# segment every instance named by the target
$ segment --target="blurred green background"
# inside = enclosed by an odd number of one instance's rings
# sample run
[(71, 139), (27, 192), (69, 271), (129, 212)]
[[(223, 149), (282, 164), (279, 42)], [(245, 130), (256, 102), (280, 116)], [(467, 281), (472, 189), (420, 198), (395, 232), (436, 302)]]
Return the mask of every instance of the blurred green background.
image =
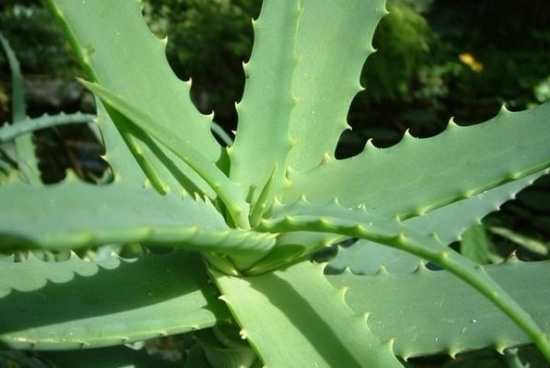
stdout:
[[(347, 157), (359, 152), (367, 139), (373, 138), (376, 145), (387, 146), (397, 143), (407, 128), (416, 136), (427, 137), (441, 132), (452, 115), (459, 124), (475, 124), (492, 117), (504, 102), (510, 110), (520, 110), (550, 100), (550, 0), (532, 0), (525, 2), (514, 0), (389, 0), (390, 15), (383, 19), (375, 35), (374, 44), (378, 51), (367, 60), (361, 79), (367, 90), (356, 96), (349, 111), (349, 122), (354, 130), (343, 133), (337, 152), (338, 157)], [(144, 16), (152, 31), (160, 36), (168, 35), (167, 57), (175, 72), (182, 79), (193, 78), (192, 98), (202, 112), (215, 112), (215, 121), (230, 133), (235, 130), (237, 122), (234, 102), (240, 99), (245, 81), (241, 63), (249, 58), (253, 40), (250, 18), (259, 16), (261, 0), (144, 0)], [(73, 78), (81, 73), (56, 25), (38, 0), (0, 0), (0, 31), (10, 42), (21, 63), (26, 82), (29, 113), (34, 116), (47, 112), (94, 112), (93, 99)], [(503, 207), (503, 211), (488, 217), (483, 228), (472, 229), (467, 238), (486, 248), (486, 253), (477, 256), (480, 262), (492, 262), (493, 256), (504, 257), (515, 249), (524, 260), (547, 259), (550, 240), (550, 178), (544, 177)], [(73, 168), (83, 179), (92, 180), (106, 168), (100, 157), (103, 149), (89, 129), (83, 126), (69, 126), (37, 132), (35, 136), (44, 180), (49, 183), (61, 180), (67, 168)], [(9, 70), (4, 55), (0, 53), (0, 122), (9, 120), (10, 98)], [(452, 367), (466, 367), (480, 359), (495, 360), (482, 366), (502, 366), (491, 352), (481, 357), (452, 363)], [(424, 366), (441, 366), (441, 359), (423, 361)]]

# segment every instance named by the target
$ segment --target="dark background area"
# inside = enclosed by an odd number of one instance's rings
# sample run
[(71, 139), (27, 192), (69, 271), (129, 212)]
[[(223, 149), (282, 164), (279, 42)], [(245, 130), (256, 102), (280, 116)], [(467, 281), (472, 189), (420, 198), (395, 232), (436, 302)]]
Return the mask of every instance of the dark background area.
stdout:
[[(378, 51), (367, 60), (361, 79), (367, 90), (357, 95), (350, 108), (349, 122), (354, 130), (343, 133), (337, 152), (340, 158), (358, 153), (368, 138), (372, 138), (377, 146), (389, 146), (397, 142), (409, 127), (414, 136), (427, 137), (441, 132), (452, 115), (459, 124), (475, 124), (494, 116), (504, 102), (510, 110), (521, 110), (550, 100), (550, 2), (546, 0), (531, 0), (527, 3), (514, 0), (396, 0), (389, 3), (390, 15), (383, 19), (375, 35), (374, 44)], [(182, 79), (193, 78), (192, 98), (202, 112), (215, 111), (215, 121), (228, 132), (235, 130), (238, 121), (233, 103), (241, 98), (244, 82), (242, 64), (250, 55), (253, 39), (250, 18), (259, 15), (261, 0), (145, 0), (144, 15), (154, 33), (169, 36), (167, 55), (175, 73)], [(10, 42), (21, 63), (26, 82), (29, 113), (33, 117), (48, 112), (94, 112), (93, 99), (74, 79), (80, 72), (65, 43), (63, 36), (51, 17), (37, 0), (1, 0), (0, 5), (0, 31)], [(86, 180), (92, 180), (106, 168), (99, 156), (104, 150), (86, 126), (68, 126), (39, 131), (35, 136), (44, 180), (48, 183), (62, 180), (68, 167)], [(503, 211), (489, 216), (485, 223), (512, 230), (548, 247), (550, 240), (550, 178), (544, 177), (503, 207)], [(4, 55), (0, 53), (0, 122), (9, 121), (10, 111), (10, 86), (9, 69)], [(488, 239), (498, 245), (498, 251), (503, 257), (515, 248), (526, 261), (548, 257), (531, 252), (508, 238), (491, 233)], [(424, 361), (425, 366), (441, 366), (441, 359)], [(484, 357), (473, 359), (495, 359), (492, 353), (482, 353)], [(454, 362), (452, 367), (468, 367), (467, 363)]]

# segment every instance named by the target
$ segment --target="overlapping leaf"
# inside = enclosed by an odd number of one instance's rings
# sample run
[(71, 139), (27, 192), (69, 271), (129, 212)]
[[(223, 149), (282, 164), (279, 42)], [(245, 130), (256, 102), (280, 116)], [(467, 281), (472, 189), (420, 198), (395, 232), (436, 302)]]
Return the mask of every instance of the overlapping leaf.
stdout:
[[(447, 353), (454, 355), (463, 351), (485, 348), (495, 348), (500, 352), (509, 347), (530, 343), (530, 339), (516, 325), (497, 310), (497, 308), (446, 271), (429, 271), (420, 264), (418, 270), (411, 273), (380, 273), (375, 276), (362, 276), (347, 272), (336, 275), (327, 275), (328, 279), (337, 287), (350, 287), (345, 299), (355, 311), (369, 314), (368, 321), (373, 332), (382, 340), (395, 338), (395, 351), (398, 356), (405, 358), (440, 353)], [(546, 333), (550, 333), (550, 317), (547, 312), (547, 304), (550, 299), (550, 269), (548, 262), (535, 262), (525, 263), (517, 261), (499, 265), (487, 266), (487, 272), (516, 300), (529, 312)]]
[(198, 257), (183, 253), (174, 253), (161, 256), (148, 256), (136, 260), (126, 261), (113, 256), (101, 261), (86, 261), (74, 256), (63, 262), (43, 262), (33, 257), (23, 262), (3, 262), (0, 269), (0, 343), (13, 348), (47, 350), (74, 349), (115, 345), (209, 327), (226, 318), (225, 309), (213, 296), (207, 284), (202, 262)]

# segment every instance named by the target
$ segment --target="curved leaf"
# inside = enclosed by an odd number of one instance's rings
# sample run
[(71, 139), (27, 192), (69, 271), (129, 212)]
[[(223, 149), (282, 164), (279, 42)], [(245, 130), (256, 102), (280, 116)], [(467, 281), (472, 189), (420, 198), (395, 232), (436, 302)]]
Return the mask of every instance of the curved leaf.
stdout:
[[(347, 272), (336, 275), (327, 275), (328, 279), (337, 287), (350, 287), (345, 299), (357, 313), (369, 313), (368, 321), (372, 331), (382, 340), (394, 338), (396, 355), (405, 358), (440, 353), (447, 353), (453, 356), (464, 351), (486, 348), (495, 348), (500, 352), (507, 348), (530, 342), (530, 338), (492, 304), (448, 272), (444, 271), (430, 271), (419, 264), (416, 273), (380, 273), (375, 276), (361, 276)], [(505, 264), (486, 266), (487, 273), (527, 310), (547, 334), (550, 333), (550, 317), (547, 312), (550, 298), (550, 268), (548, 262), (513, 262)]]
[(210, 202), (195, 201), (188, 197), (178, 197), (174, 195), (162, 196), (150, 189), (143, 189), (117, 184), (102, 186), (96, 186), (73, 180), (42, 188), (16, 183), (0, 186), (0, 202), (8, 209), (0, 212), (0, 249), (38, 247), (50, 249), (63, 249), (122, 242), (142, 242), (153, 245), (182, 247), (202, 251), (217, 251), (234, 256), (258, 257), (268, 252), (275, 240), (273, 235), (230, 229), (225, 223), (223, 218)]
[(135, 341), (209, 327), (227, 318), (224, 307), (212, 296), (200, 258), (186, 253), (173, 253), (160, 256), (147, 256), (134, 260), (122, 260), (115, 256), (96, 262), (82, 260), (74, 256), (64, 262), (43, 262), (32, 257), (25, 262), (0, 263), (0, 343), (12, 348), (45, 350), (74, 349), (117, 345)]
[(353, 210), (334, 205), (321, 207), (312, 205), (305, 207), (298, 204), (294, 215), (287, 215), (281, 218), (262, 220), (258, 229), (263, 231), (274, 232), (313, 231), (341, 234), (351, 237), (364, 239), (399, 249), (435, 263), (469, 284), (492, 302), (518, 325), (533, 341), (550, 362), (550, 342), (548, 338), (529, 314), (496, 283), (486, 272), (483, 266), (478, 265), (470, 261), (453, 250), (445, 247), (433, 237), (424, 235), (408, 228), (396, 221), (381, 219), (367, 213), (362, 209)]
[[(111, 0), (99, 0), (80, 2), (69, 0), (46, 0), (49, 7), (62, 23), (70, 39), (71, 44), (79, 59), (87, 68), (91, 78), (122, 97), (134, 106), (139, 106), (149, 115), (155, 117), (155, 123), (185, 144), (200, 146), (205, 157), (212, 162), (218, 159), (221, 150), (210, 131), (210, 123), (207, 117), (199, 113), (190, 100), (189, 95), (190, 86), (179, 80), (172, 71), (165, 56), (165, 43), (152, 34), (142, 16), (141, 4), (133, 0), (118, 0), (115, 6)], [(117, 51), (114, 59), (113, 50)]]
[(291, 183), (284, 196), (285, 202), (294, 201), (304, 194), (312, 201), (328, 201), (336, 196), (345, 207), (363, 204), (371, 211), (380, 215), (405, 219), (419, 215), (461, 199), (468, 198), (498, 186), (544, 170), (550, 165), (550, 123), (550, 103), (525, 111), (512, 113), (503, 108), (497, 116), (486, 123), (467, 127), (461, 127), (451, 122), (446, 131), (434, 137), (419, 140), (407, 134), (398, 145), (380, 150), (369, 143), (362, 154), (345, 160), (331, 160), (307, 172), (296, 173), (290, 177)]
[[(434, 210), (420, 216), (414, 217), (403, 222), (403, 225), (427, 235), (434, 233), (443, 244), (448, 244), (461, 238), (462, 233), (473, 225), (479, 223), (483, 217), (489, 213), (498, 209), (502, 203), (514, 197), (517, 193), (543, 174), (539, 173), (498, 187), (470, 198), (462, 200)], [(382, 265), (390, 272), (409, 272), (415, 269), (418, 262), (417, 258), (400, 250), (390, 248), (365, 240), (359, 240), (355, 245), (345, 248), (340, 248), (336, 257), (330, 262), (330, 266), (337, 269), (348, 267), (354, 272), (367, 274), (376, 272)]]
[(390, 342), (386, 346), (371, 333), (364, 318), (353, 313), (343, 301), (343, 294), (333, 287), (323, 275), (324, 265), (315, 266), (308, 261), (291, 266), (284, 270), (258, 276), (240, 278), (223, 275), (211, 270), (222, 293), (221, 299), (226, 303), (241, 327), (241, 336), (249, 340), (267, 367), (319, 367), (401, 367), (399, 361), (394, 357)]

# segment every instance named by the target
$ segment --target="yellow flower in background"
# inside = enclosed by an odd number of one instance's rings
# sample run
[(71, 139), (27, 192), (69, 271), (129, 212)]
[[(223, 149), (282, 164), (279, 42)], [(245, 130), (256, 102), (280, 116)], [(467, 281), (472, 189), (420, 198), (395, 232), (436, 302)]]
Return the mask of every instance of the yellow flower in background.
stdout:
[(459, 55), (459, 60), (466, 65), (472, 70), (479, 73), (483, 70), (483, 64), (477, 60), (475, 58), (471, 53), (462, 53), (460, 54)]

